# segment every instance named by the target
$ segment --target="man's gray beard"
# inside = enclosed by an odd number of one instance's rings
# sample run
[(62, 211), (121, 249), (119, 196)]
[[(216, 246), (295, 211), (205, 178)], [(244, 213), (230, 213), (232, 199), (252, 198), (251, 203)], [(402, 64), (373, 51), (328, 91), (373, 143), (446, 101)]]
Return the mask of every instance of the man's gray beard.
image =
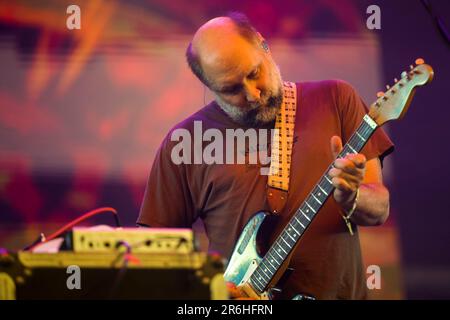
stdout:
[(281, 106), (283, 97), (283, 88), (284, 87), (280, 86), (279, 91), (274, 95), (272, 94), (264, 105), (256, 104), (252, 104), (247, 108), (242, 108), (229, 104), (224, 101), (218, 96), (216, 94), (216, 102), (228, 116), (236, 122), (242, 125), (251, 126), (260, 126), (271, 122), (275, 120)]

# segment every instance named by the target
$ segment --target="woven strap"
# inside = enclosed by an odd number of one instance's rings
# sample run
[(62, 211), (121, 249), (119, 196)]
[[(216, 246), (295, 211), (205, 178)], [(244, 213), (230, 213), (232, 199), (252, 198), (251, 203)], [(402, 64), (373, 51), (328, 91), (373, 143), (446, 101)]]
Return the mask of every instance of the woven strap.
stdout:
[(297, 95), (295, 83), (289, 82), (284, 82), (284, 88), (283, 103), (277, 116), (275, 126), (276, 131), (273, 137), (271, 151), (271, 160), (270, 173), (268, 177), (268, 185), (267, 196), (271, 210), (276, 214), (280, 213), (286, 203), (289, 187), (291, 160), (292, 150), (294, 135)]

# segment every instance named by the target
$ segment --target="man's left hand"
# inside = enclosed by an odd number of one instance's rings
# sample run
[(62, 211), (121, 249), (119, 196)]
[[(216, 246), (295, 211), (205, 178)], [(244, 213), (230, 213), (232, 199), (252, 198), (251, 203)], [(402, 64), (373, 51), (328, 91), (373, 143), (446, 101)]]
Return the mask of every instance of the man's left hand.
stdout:
[[(333, 196), (336, 201), (347, 211), (351, 209), (354, 200), (356, 196), (356, 192), (361, 184), (365, 175), (366, 165), (366, 157), (362, 154), (349, 154), (343, 158), (339, 158), (334, 161), (334, 168), (331, 169), (328, 174), (332, 178), (332, 182), (335, 189)], [(333, 136), (331, 139), (331, 148), (334, 158), (336, 158), (343, 148), (341, 138), (337, 136)]]

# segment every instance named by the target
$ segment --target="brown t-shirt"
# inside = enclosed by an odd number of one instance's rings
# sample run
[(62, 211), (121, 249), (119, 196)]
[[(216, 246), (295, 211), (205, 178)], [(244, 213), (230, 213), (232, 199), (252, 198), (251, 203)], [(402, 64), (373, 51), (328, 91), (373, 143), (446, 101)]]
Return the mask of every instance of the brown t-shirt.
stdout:
[[(218, 252), (228, 258), (245, 224), (256, 212), (269, 209), (266, 199), (267, 176), (261, 174), (259, 164), (174, 164), (171, 158), (172, 148), (180, 142), (170, 140), (173, 130), (184, 128), (194, 137), (194, 121), (201, 121), (203, 131), (212, 128), (218, 129), (226, 136), (225, 129), (248, 129), (237, 124), (229, 118), (215, 102), (212, 102), (176, 126), (167, 135), (157, 153), (151, 171), (137, 224), (155, 227), (190, 227), (198, 217), (202, 219), (209, 239), (210, 250)], [(356, 130), (368, 110), (352, 86), (342, 81), (331, 81), (297, 83), (297, 108), (289, 194), (285, 208), (281, 214), (280, 226), (284, 225), (295, 212), (317, 182), (333, 159), (330, 147), (330, 138), (334, 135), (340, 136), (344, 144)], [(365, 269), (363, 270), (358, 232), (351, 236), (341, 216), (341, 209), (331, 196), (326, 202), (302, 238), (291, 260), (291, 266), (295, 270), (288, 280), (282, 295), (287, 299), (298, 293), (307, 293), (319, 299), (361, 299), (366, 297)], [(361, 152), (369, 159), (383, 157), (393, 150), (392, 143), (382, 129), (378, 129)], [(244, 152), (247, 157), (253, 152), (259, 152), (254, 147), (236, 152)], [(259, 149), (271, 147), (259, 145)], [(265, 128), (273, 128), (273, 123)], [(211, 143), (204, 142), (203, 147)]]

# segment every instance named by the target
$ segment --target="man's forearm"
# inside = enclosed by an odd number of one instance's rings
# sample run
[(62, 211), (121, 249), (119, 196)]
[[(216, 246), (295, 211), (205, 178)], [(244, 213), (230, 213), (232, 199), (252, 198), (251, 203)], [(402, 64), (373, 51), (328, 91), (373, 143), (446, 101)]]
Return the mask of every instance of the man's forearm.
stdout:
[(383, 224), (387, 219), (389, 215), (389, 192), (383, 184), (379, 183), (369, 183), (365, 184), (360, 184), (359, 193), (356, 209), (351, 218), (351, 219), (355, 224), (363, 226), (374, 226)]

